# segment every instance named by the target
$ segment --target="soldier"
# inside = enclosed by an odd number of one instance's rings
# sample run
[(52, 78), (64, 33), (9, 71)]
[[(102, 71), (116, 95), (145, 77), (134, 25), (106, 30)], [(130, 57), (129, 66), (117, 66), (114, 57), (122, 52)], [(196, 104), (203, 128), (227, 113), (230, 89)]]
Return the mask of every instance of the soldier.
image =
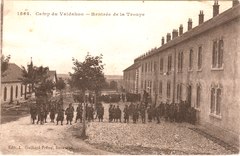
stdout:
[(170, 111), (169, 115), (170, 119), (170, 122), (173, 122), (174, 120), (174, 104), (172, 102), (170, 105), (170, 110), (168, 111)]
[(115, 112), (116, 116), (116, 120), (118, 123), (118, 119), (121, 123), (121, 110), (118, 105)]
[(30, 115), (31, 113), (32, 124), (35, 124), (35, 122), (37, 114), (37, 108), (35, 104), (32, 104), (30, 107)]
[(136, 107), (137, 112), (136, 117), (136, 121), (138, 122), (139, 117), (140, 107), (138, 103)]
[(111, 110), (112, 118), (115, 123), (116, 115), (116, 109), (114, 104), (113, 107)]
[(135, 105), (132, 106), (133, 119), (133, 123), (136, 123), (138, 114), (138, 111)]
[(38, 108), (37, 113), (38, 120), (37, 121), (37, 125), (40, 121), (40, 124), (43, 124), (44, 122), (44, 112), (43, 107), (41, 104)]
[(60, 108), (58, 111), (57, 120), (56, 118), (57, 124), (58, 126), (58, 122), (61, 121), (61, 125), (63, 125), (64, 115), (64, 109)]
[(141, 105), (140, 110), (141, 117), (142, 121), (142, 123), (145, 123), (146, 121), (145, 106), (145, 105)]
[(167, 103), (165, 103), (165, 114), (164, 112), (165, 121), (168, 121), (169, 119), (169, 104)]
[(76, 123), (78, 119), (80, 119), (80, 123), (82, 123), (82, 121), (83, 109), (81, 104), (79, 104), (76, 110), (77, 113), (75, 123)]
[(88, 113), (89, 117), (88, 115), (88, 121), (91, 122), (89, 121), (94, 121), (94, 109), (92, 105), (89, 107), (89, 115)]
[(148, 122), (152, 122), (152, 106), (150, 105), (147, 111), (148, 115)]
[(161, 113), (161, 109), (160, 105), (158, 105), (155, 110), (155, 116), (157, 120), (158, 125), (160, 122)]
[(125, 107), (123, 111), (124, 113), (124, 123), (127, 123), (125, 122), (129, 123), (129, 110), (128, 105), (125, 105)]
[(113, 121), (112, 120), (112, 109), (113, 107), (111, 103), (110, 106), (108, 110), (109, 114), (109, 122)]
[(164, 105), (162, 101), (160, 104), (160, 118), (164, 116)]
[(99, 111), (98, 114), (99, 122), (103, 122), (104, 108), (102, 105), (102, 103), (98, 110)]
[(55, 113), (56, 109), (54, 105), (55, 104), (52, 104), (50, 110), (50, 116), (51, 122), (55, 123), (54, 122), (55, 116), (56, 111)]
[(65, 114), (67, 117), (66, 116), (67, 123), (68, 125), (69, 121), (71, 126), (73, 124), (71, 123), (73, 118), (74, 113), (74, 109), (71, 103), (70, 103), (68, 108), (66, 109)]

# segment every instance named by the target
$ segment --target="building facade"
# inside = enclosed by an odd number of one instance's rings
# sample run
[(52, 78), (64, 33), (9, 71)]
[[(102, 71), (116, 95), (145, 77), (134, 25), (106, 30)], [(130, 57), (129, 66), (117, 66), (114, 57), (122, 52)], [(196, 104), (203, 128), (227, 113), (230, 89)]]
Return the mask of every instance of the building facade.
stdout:
[[(190, 102), (191, 106), (197, 110), (197, 117), (198, 123), (217, 136), (232, 144), (239, 145), (240, 127), (239, 117), (240, 105), (240, 99), (238, 95), (240, 95), (240, 70), (239, 66), (240, 60), (240, 45), (239, 47), (240, 39), (240, 5), (233, 0), (233, 7), (220, 14), (219, 13), (219, 6), (216, 0), (213, 6), (213, 18), (205, 22), (203, 11), (200, 11), (199, 18), (199, 25), (193, 28), (191, 19), (189, 19), (187, 31), (183, 34), (183, 28), (181, 24), (178, 30), (173, 30), (172, 34), (168, 33), (166, 37), (166, 44), (163, 36), (161, 46), (135, 59), (135, 63), (140, 64), (140, 69), (141, 73), (140, 80), (140, 91), (146, 90), (151, 96), (152, 101), (158, 104), (161, 102), (174, 103), (183, 100)], [(135, 69), (132, 71), (124, 71), (124, 75), (135, 71)], [(124, 81), (128, 81), (127, 77), (124, 77)], [(131, 82), (136, 81), (133, 76)], [(127, 84), (125, 87), (128, 88)]]
[(10, 103), (18, 101), (24, 101), (27, 94), (31, 91), (31, 87), (28, 85), (23, 85), (20, 79), (21, 77), (22, 79), (22, 70), (20, 67), (13, 63), (9, 63), (8, 68), (3, 74), (3, 75), (1, 78), (1, 103)]

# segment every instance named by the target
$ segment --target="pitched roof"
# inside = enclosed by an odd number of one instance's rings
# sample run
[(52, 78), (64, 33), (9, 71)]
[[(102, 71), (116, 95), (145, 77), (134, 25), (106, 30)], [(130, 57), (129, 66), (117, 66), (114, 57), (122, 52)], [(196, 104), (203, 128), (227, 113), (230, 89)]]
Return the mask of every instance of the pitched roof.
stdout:
[(179, 36), (171, 40), (165, 44), (163, 45), (153, 52), (148, 54), (148, 55), (139, 59), (144, 59), (161, 52), (169, 48), (181, 43), (207, 31), (211, 30), (211, 29), (219, 26), (229, 22), (235, 19), (240, 18), (240, 5), (238, 5), (236, 6), (231, 8), (218, 15), (199, 25)]
[(3, 76), (1, 78), (1, 82), (4, 83), (19, 82), (20, 82), (22, 81), (18, 79), (21, 78), (22, 78), (22, 69), (14, 63), (9, 63), (8, 65), (8, 69), (2, 74)]
[(127, 71), (138, 68), (140, 65), (140, 63), (138, 62), (136, 63), (135, 63), (130, 66), (124, 70), (122, 71)]

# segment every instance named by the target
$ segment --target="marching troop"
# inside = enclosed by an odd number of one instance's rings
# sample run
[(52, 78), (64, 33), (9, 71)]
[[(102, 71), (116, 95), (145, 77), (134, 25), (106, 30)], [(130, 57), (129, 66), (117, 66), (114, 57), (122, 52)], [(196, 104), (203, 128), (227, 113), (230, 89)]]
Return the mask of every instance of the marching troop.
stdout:
[[(170, 104), (161, 102), (158, 106), (152, 105), (147, 106), (146, 104), (142, 103), (132, 103), (129, 105), (125, 105), (124, 109), (123, 110), (123, 118), (124, 123), (129, 123), (129, 119), (131, 118), (133, 123), (142, 122), (142, 123), (146, 123), (146, 121), (151, 122), (155, 121), (160, 124), (160, 120), (164, 119), (165, 121), (174, 122), (188, 122), (192, 124), (195, 124), (196, 120), (196, 112), (194, 108), (189, 106), (189, 105), (186, 101), (182, 101), (179, 103), (172, 103)], [(119, 110), (119, 106), (111, 105), (110, 103), (109, 112), (109, 122), (121, 122), (121, 115), (122, 113), (120, 108)]]
[[(146, 102), (132, 102), (128, 105), (126, 103), (122, 111), (118, 105), (109, 104), (109, 110), (108, 108), (109, 118), (109, 122), (120, 122), (129, 123), (131, 118), (133, 123), (143, 122), (142, 123), (157, 121), (155, 122), (159, 123), (163, 119), (170, 122), (188, 122), (195, 125), (196, 119), (196, 110), (190, 106), (190, 104), (185, 101), (181, 101), (178, 103), (164, 103), (162, 102), (156, 106), (157, 105), (150, 105)], [(57, 125), (59, 124), (63, 125), (64, 116), (67, 122), (65, 123), (71, 125), (74, 119), (74, 111), (76, 112), (75, 122), (80, 121), (80, 124), (83, 120), (83, 103), (79, 103), (75, 110), (71, 102), (65, 111), (63, 108), (63, 99), (59, 100), (44, 102), (40, 101), (38, 105), (31, 105), (30, 110), (31, 117), (32, 121), (32, 124), (38, 123), (42, 124), (46, 123), (48, 114), (50, 118), (50, 122), (55, 123), (55, 119)], [(99, 122), (103, 122), (104, 110), (102, 103), (98, 103), (94, 108), (92, 104), (86, 104), (85, 119), (89, 122), (94, 121), (94, 119), (98, 119)]]

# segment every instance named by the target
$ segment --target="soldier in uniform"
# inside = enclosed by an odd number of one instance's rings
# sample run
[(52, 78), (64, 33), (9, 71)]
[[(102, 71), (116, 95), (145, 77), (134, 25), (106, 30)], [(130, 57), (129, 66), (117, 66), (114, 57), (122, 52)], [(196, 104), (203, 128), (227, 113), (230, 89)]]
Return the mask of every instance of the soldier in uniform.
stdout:
[(135, 105), (132, 106), (133, 119), (133, 123), (136, 123), (138, 114), (138, 111)]
[(54, 103), (52, 103), (50, 110), (50, 116), (51, 122), (55, 123), (54, 122), (55, 117), (56, 109), (54, 105)]
[(119, 107), (118, 105), (115, 112), (116, 116), (116, 120), (118, 123), (118, 119), (121, 123), (121, 113), (122, 113), (120, 108)]
[(137, 112), (136, 116), (137, 114), (136, 118), (137, 123), (139, 118), (140, 107), (138, 103), (136, 107)]
[(92, 105), (89, 107), (89, 118), (88, 116), (89, 120), (87, 121), (91, 122), (89, 121), (94, 121), (94, 109)]
[(76, 123), (78, 119), (80, 119), (80, 123), (82, 123), (82, 121), (83, 109), (81, 104), (79, 104), (76, 110), (77, 113), (75, 123)]
[(32, 104), (30, 107), (30, 115), (31, 113), (32, 124), (35, 124), (35, 122), (37, 114), (37, 108), (35, 104)]
[(67, 117), (66, 116), (67, 123), (68, 125), (69, 121), (71, 126), (73, 124), (71, 123), (73, 119), (74, 112), (74, 108), (71, 103), (70, 103), (68, 108), (66, 109), (65, 114)]
[(171, 102), (170, 107), (169, 112), (170, 110), (169, 114), (170, 122), (173, 122), (174, 120), (174, 104), (172, 103)]
[(125, 105), (125, 107), (123, 111), (124, 113), (124, 123), (127, 123), (125, 122), (129, 123), (129, 110), (128, 105)]
[(104, 108), (102, 104), (101, 105), (98, 110), (99, 111), (98, 114), (99, 122), (103, 122), (104, 110)]
[(164, 105), (162, 101), (160, 104), (160, 118), (164, 116)]
[(160, 123), (161, 111), (161, 106), (159, 104), (155, 109), (155, 116), (157, 120), (157, 123)]
[(37, 125), (40, 121), (40, 124), (43, 124), (44, 123), (44, 119), (45, 113), (44, 115), (44, 110), (43, 106), (40, 106), (38, 110), (38, 118)]
[(113, 121), (112, 120), (112, 109), (113, 107), (111, 103), (110, 106), (108, 110), (109, 114), (109, 122)]
[(165, 121), (168, 121), (169, 119), (169, 104), (167, 103), (165, 103), (165, 114), (164, 112)]
[(140, 107), (140, 111), (142, 122), (143, 123), (147, 122), (146, 121), (145, 107), (145, 105), (143, 103)]
[(148, 116), (148, 122), (152, 122), (152, 107), (151, 104), (147, 110)]
[(116, 117), (116, 109), (114, 104), (112, 110), (111, 108), (112, 119), (115, 123)]
[(56, 122), (57, 120), (57, 124), (58, 126), (58, 122), (61, 121), (61, 125), (63, 125), (64, 115), (64, 109), (60, 108), (58, 111), (57, 117)]

